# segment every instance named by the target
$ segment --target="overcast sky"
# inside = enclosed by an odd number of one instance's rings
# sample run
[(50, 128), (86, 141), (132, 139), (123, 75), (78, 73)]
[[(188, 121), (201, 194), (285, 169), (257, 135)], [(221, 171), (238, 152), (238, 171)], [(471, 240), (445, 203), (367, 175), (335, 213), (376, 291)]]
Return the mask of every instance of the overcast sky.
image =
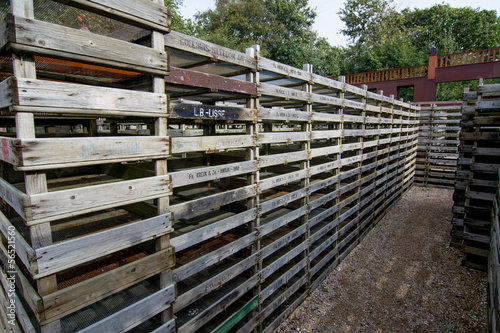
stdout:
[[(316, 20), (313, 28), (318, 31), (319, 35), (326, 38), (333, 45), (346, 45), (347, 41), (345, 37), (339, 33), (343, 27), (343, 23), (340, 19), (337, 13), (343, 7), (344, 1), (334, 0), (309, 0), (309, 5), (316, 9), (317, 15)], [(215, 7), (215, 0), (184, 0), (184, 5), (181, 9), (182, 16), (186, 18), (191, 18), (196, 12), (203, 11)], [(500, 12), (500, 0), (453, 0), (450, 4), (454, 7), (470, 7), (497, 11), (498, 16)], [(409, 7), (412, 8), (425, 8), (430, 7), (443, 1), (429, 0), (395, 0), (399, 10)], [(444, 1), (445, 3), (451, 2)]]

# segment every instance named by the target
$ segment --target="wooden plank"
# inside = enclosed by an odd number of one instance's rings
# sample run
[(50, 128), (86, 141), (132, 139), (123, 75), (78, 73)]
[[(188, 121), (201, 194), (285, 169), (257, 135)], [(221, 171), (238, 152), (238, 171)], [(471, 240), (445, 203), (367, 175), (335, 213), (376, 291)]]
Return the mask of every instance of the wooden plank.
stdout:
[(252, 109), (240, 107), (220, 106), (199, 104), (181, 103), (172, 103), (171, 106), (169, 118), (172, 119), (186, 119), (209, 120), (223, 120), (254, 121), (255, 119)]
[(298, 171), (273, 177), (267, 178), (258, 183), (258, 191), (261, 192), (268, 189), (282, 185), (288, 184), (288, 183), (304, 179), (308, 176), (307, 170), (300, 170)]
[(17, 165), (21, 163), (20, 153), (18, 148), (20, 144), (21, 140), (5, 137), (0, 137), (0, 160), (1, 160), (10, 164)]
[(59, 2), (87, 10), (108, 17), (128, 23), (155, 30), (161, 31), (166, 33), (170, 31), (170, 13), (168, 8), (154, 3), (155, 2), (144, 0), (54, 0)]
[(285, 143), (290, 144), (297, 142), (304, 141), (309, 141), (309, 132), (264, 132), (257, 134), (257, 144), (281, 143)]
[(31, 218), (31, 210), (28, 196), (10, 184), (2, 178), (0, 178), (0, 197), (19, 214), (22, 218), (27, 219)]
[(65, 190), (30, 195), (29, 199), (32, 212), (32, 216), (28, 221), (28, 225), (32, 225), (56, 218), (62, 218), (96, 211), (142, 201), (164, 197), (172, 194), (171, 186), (169, 176), (157, 176), (105, 184), (76, 188)]
[(260, 255), (262, 256), (262, 259), (264, 259), (286, 246), (292, 243), (296, 239), (300, 236), (305, 234), (308, 230), (308, 226), (305, 224), (301, 226), (288, 233), (284, 236), (274, 241), (270, 244), (261, 249)]
[(215, 61), (222, 61), (252, 69), (256, 69), (256, 60), (252, 57), (249, 56), (244, 53), (240, 52), (224, 47), (190, 36), (175, 31), (171, 31), (170, 33), (164, 35), (165, 39), (165, 43), (168, 47), (185, 51), (209, 58)]
[(288, 78), (294, 78), (308, 82), (312, 79), (311, 73), (307, 71), (296, 68), (264, 57), (260, 57), (258, 63), (259, 69), (279, 74)]
[(302, 269), (306, 268), (307, 264), (307, 259), (305, 258), (291, 268), (279, 277), (263, 290), (259, 294), (261, 304), (263, 304), (265, 300), (275, 293), (279, 288), (285, 284), (289, 283), (289, 282), (293, 277), (295, 275)]
[(270, 120), (290, 122), (306, 122), (311, 121), (311, 114), (307, 112), (292, 109), (274, 108), (260, 108), (257, 113), (258, 117), (258, 120), (263, 121)]
[(201, 327), (207, 322), (221, 312), (229, 308), (232, 303), (233, 303), (259, 283), (259, 275), (254, 275), (236, 288), (219, 299), (214, 302), (206, 309), (189, 321), (182, 326), (178, 328), (177, 333), (185, 333), (194, 332)]
[(312, 94), (307, 92), (290, 88), (283, 87), (275, 85), (263, 83), (260, 83), (257, 88), (258, 94), (263, 95), (283, 98), (286, 100), (295, 100), (304, 101), (309, 102), (307, 101), (312, 101)]
[(209, 89), (212, 91), (224, 91), (241, 94), (249, 95), (255, 97), (257, 93), (257, 89), (255, 83), (238, 80), (213, 74), (205, 73), (192, 70), (175, 67), (171, 67), (169, 75), (165, 77), (166, 83), (171, 84), (193, 87)]
[(258, 254), (254, 254), (233, 265), (224, 271), (201, 283), (195, 287), (177, 297), (173, 306), (174, 313), (176, 313), (192, 303), (200, 299), (214, 290), (219, 288), (229, 281), (247, 270), (258, 262)]
[(174, 318), (165, 323), (158, 328), (152, 331), (151, 333), (175, 333), (176, 331), (176, 319)]
[(28, 139), (16, 140), (13, 144), (17, 150), (16, 155), (19, 156), (19, 162), (15, 164), (16, 170), (25, 171), (40, 170), (49, 168), (77, 166), (99, 164), (112, 162), (115, 163), (129, 161), (136, 161), (148, 159), (166, 158), (170, 155), (169, 137), (127, 137), (60, 138)]
[(175, 282), (180, 282), (213, 265), (220, 263), (220, 261), (236, 253), (242, 249), (252, 245), (258, 238), (258, 233), (255, 231), (250, 234), (243, 237), (219, 249), (215, 250), (180, 267), (175, 269), (173, 272), (173, 277)]
[(257, 210), (255, 209), (250, 209), (244, 212), (205, 226), (190, 232), (173, 238), (171, 238), (171, 243), (175, 248), (177, 253), (178, 252), (195, 245), (212, 238), (217, 237), (227, 231), (249, 222), (255, 219)]
[(190, 152), (204, 151), (208, 153), (216, 152), (225, 149), (240, 149), (255, 146), (255, 139), (253, 135), (225, 135), (223, 136), (215, 136), (193, 137), (175, 137), (171, 139), (171, 153), (174, 154)]
[(10, 222), (0, 210), (0, 231), (7, 240), (8, 243), (11, 243), (15, 245), (15, 251), (16, 257), (20, 259), (27, 269), (33, 274), (36, 270), (36, 264), (34, 263), (36, 260), (36, 255), (33, 249), (26, 241), (23, 237)]
[(9, 107), (13, 105), (18, 103), (17, 90), (15, 89), (16, 85), (16, 79), (13, 77), (8, 77), (8, 78), (0, 82), (0, 109), (8, 108)]
[(266, 201), (261, 203), (259, 207), (259, 213), (263, 214), (282, 206), (286, 206), (290, 203), (304, 197), (308, 195), (306, 187), (298, 190), (281, 196), (277, 198)]
[(268, 155), (262, 155), (257, 158), (258, 167), (262, 168), (275, 165), (286, 165), (295, 162), (308, 159), (309, 155), (307, 151), (297, 151), (297, 152)]
[(159, 273), (173, 266), (174, 264), (174, 253), (173, 248), (168, 248), (143, 258), (105, 273), (71, 286), (54, 292), (43, 297), (43, 304), (46, 309), (43, 313), (44, 321), (50, 321), (64, 317), (66, 315), (76, 311), (139, 282)]
[(319, 131), (312, 131), (311, 134), (311, 140), (324, 139), (342, 138), (343, 136), (343, 132), (345, 131), (339, 130), (323, 130)]
[(38, 265), (38, 273), (35, 278), (46, 276), (60, 271), (101, 257), (144, 242), (172, 232), (170, 214), (168, 213), (126, 225), (58, 243), (35, 249)]
[(9, 16), (9, 25), (12, 25), (12, 33), (9, 37), (11, 43), (10, 48), (19, 52), (33, 53), (38, 55), (107, 66), (150, 74), (169, 75), (169, 65), (168, 54), (156, 51), (148, 47), (88, 32), (42, 21), (19, 17)]
[(47, 113), (92, 114), (114, 116), (167, 116), (167, 100), (164, 94), (91, 86), (69, 83), (31, 79), (16, 78), (17, 84), (17, 93), (19, 97), (18, 104), (13, 106), (14, 111), (43, 112)]
[(261, 272), (262, 278), (266, 279), (276, 271), (288, 263), (293, 259), (299, 255), (308, 248), (308, 241), (305, 241), (295, 247), (282, 256), (271, 263), (267, 266), (263, 268)]
[(250, 185), (245, 187), (220, 193), (183, 203), (170, 206), (170, 210), (174, 215), (174, 219), (188, 218), (206, 211), (213, 209), (218, 209), (224, 205), (243, 200), (249, 197), (256, 195), (256, 185)]
[(256, 296), (244, 306), (241, 308), (233, 315), (223, 323), (217, 327), (214, 331), (216, 333), (227, 333), (243, 319), (247, 315), (257, 307), (259, 303), (259, 297)]
[(170, 303), (174, 301), (175, 297), (175, 285), (171, 285), (123, 309), (94, 324), (87, 327), (79, 332), (82, 333), (105, 332), (125, 332), (147, 320), (158, 313), (167, 309), (170, 307)]
[(287, 225), (289, 223), (307, 214), (307, 206), (302, 206), (302, 207), (291, 212), (287, 214), (281, 216), (269, 222), (265, 223), (261, 225), (259, 230), (261, 235), (264, 236), (283, 226)]

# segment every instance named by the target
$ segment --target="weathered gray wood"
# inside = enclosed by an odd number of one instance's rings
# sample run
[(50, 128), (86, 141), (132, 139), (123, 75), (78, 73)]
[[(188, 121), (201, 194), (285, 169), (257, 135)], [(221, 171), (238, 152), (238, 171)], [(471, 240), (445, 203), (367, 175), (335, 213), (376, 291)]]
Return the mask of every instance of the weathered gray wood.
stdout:
[(165, 323), (156, 329), (151, 332), (152, 333), (175, 333), (176, 331), (176, 318), (172, 319), (166, 323)]
[(216, 152), (225, 149), (239, 149), (255, 146), (255, 140), (253, 135), (226, 135), (224, 136), (215, 136), (193, 137), (176, 137), (171, 139), (171, 153), (174, 154), (199, 151), (212, 152)]
[(222, 61), (234, 64), (247, 68), (256, 68), (256, 60), (244, 53), (240, 52), (214, 44), (200, 39), (177, 32), (173, 31), (165, 35), (165, 44), (169, 47), (182, 50), (210, 58), (210, 59)]
[(38, 278), (52, 274), (63, 270), (121, 250), (146, 241), (172, 232), (171, 222), (169, 213), (158, 216), (100, 232), (39, 248), (35, 250), (37, 256), (38, 268), (38, 274), (34, 277)]
[(29, 196), (29, 200), (32, 214), (30, 219), (28, 219), (28, 225), (32, 225), (56, 218), (62, 218), (96, 211), (128, 204), (167, 196), (172, 194), (170, 181), (168, 176), (157, 176), (145, 178), (118, 182), (58, 191), (47, 193), (34, 194)]
[(25, 219), (31, 218), (31, 211), (28, 196), (7, 182), (2, 178), (0, 178), (0, 197), (16, 211), (19, 215)]
[(170, 206), (170, 210), (174, 215), (174, 219), (188, 218), (211, 209), (219, 209), (221, 206), (245, 199), (252, 196), (256, 195), (256, 185), (250, 185), (245, 187), (208, 196), (187, 202)]
[(262, 223), (260, 229), (260, 235), (264, 236), (281, 227), (291, 222), (300, 217), (306, 215), (308, 206), (302, 206), (302, 207), (291, 212), (287, 214), (281, 215), (277, 218), (271, 221), (266, 223)]
[(311, 134), (311, 138), (312, 140), (323, 139), (329, 139), (340, 138), (344, 135), (343, 134), (344, 131), (340, 130), (323, 130), (319, 131), (312, 131)]
[(266, 258), (289, 244), (300, 236), (304, 234), (308, 231), (308, 225), (304, 224), (291, 232), (280, 238), (276, 240), (272, 243), (262, 249), (260, 253), (262, 258)]
[(266, 132), (257, 134), (257, 144), (280, 143), (285, 143), (290, 144), (301, 141), (305, 141), (309, 140), (309, 133), (305, 132)]
[(172, 180), (172, 187), (176, 187), (208, 181), (220, 179), (252, 172), (257, 170), (255, 162), (251, 161), (234, 163), (217, 166), (203, 167), (168, 173)]
[(146, 28), (152, 29), (164, 32), (170, 32), (170, 13), (167, 7), (155, 3), (147, 0), (54, 0), (67, 4), (119, 20)]
[(44, 320), (48, 321), (61, 318), (86, 306), (102, 299), (150, 277), (173, 266), (174, 262), (174, 255), (172, 247), (133, 262), (69, 287), (54, 292), (43, 297), (43, 305), (47, 310), (43, 312)]
[(303, 259), (278, 278), (278, 279), (264, 289), (259, 295), (261, 302), (263, 302), (278, 290), (282, 286), (288, 283), (290, 279), (302, 269), (306, 267), (307, 263), (307, 259)]
[(85, 114), (89, 115), (93, 114), (105, 116), (158, 116), (167, 117), (166, 96), (161, 94), (119, 89), (99, 87), (68, 83), (30, 79), (16, 78), (16, 83), (18, 99), (17, 103), (12, 107), (14, 111), (20, 111), (54, 113)]
[(258, 166), (262, 168), (264, 167), (276, 165), (285, 165), (289, 163), (297, 162), (298, 161), (307, 159), (309, 155), (307, 151), (296, 151), (298, 152), (287, 153), (268, 155), (262, 155), (257, 158)]
[(125, 332), (147, 320), (160, 312), (165, 310), (170, 307), (170, 303), (174, 301), (175, 297), (175, 285), (171, 285), (151, 295), (144, 298), (138, 302), (131, 305), (92, 325), (78, 332), (82, 333), (101, 332)]
[(294, 172), (290, 173), (273, 177), (271, 177), (261, 181), (258, 185), (258, 191), (261, 192), (267, 189), (287, 184), (291, 182), (296, 181), (303, 179), (307, 176), (307, 170), (301, 170)]
[(267, 212), (282, 206), (287, 206), (289, 203), (304, 197), (307, 195), (307, 189), (303, 188), (296, 191), (292, 192), (271, 200), (266, 201), (261, 203), (259, 208), (262, 215)]
[(264, 83), (260, 83), (257, 90), (259, 94), (269, 96), (281, 97), (287, 100), (295, 100), (304, 101), (309, 102), (307, 101), (312, 101), (312, 94), (310, 93), (294, 89)]
[(180, 267), (175, 269), (173, 272), (173, 277), (175, 282), (180, 282), (209, 267), (218, 263), (222, 260), (251, 245), (258, 239), (258, 235), (256, 231), (219, 249), (215, 250)]
[(45, 56), (61, 58), (73, 61), (80, 61), (151, 74), (168, 75), (169, 71), (168, 55), (144, 46), (92, 33), (42, 21), (10, 16), (9, 23), (12, 27), (10, 37), (10, 48), (19, 52), (27, 52)]
[(267, 58), (261, 57), (258, 62), (259, 66), (262, 70), (266, 70), (273, 73), (277, 73), (281, 75), (289, 78), (291, 77), (306, 81), (311, 81), (312, 78), (311, 73), (308, 72), (273, 60)]
[[(18, 156), (19, 161), (14, 164), (17, 170), (26, 171), (60, 167), (66, 167), (99, 164), (110, 162), (119, 163), (117, 162), (134, 161), (168, 157), (170, 153), (169, 142), (169, 137), (94, 137), (92, 138), (64, 138), (11, 140), (9, 147), (16, 146), (16, 152), (11, 155)], [(4, 142), (2, 138), (2, 146)]]
[(240, 274), (247, 270), (258, 262), (258, 258), (257, 254), (254, 254), (249, 257), (228, 268), (228, 269), (216, 275), (200, 284), (192, 289), (178, 296), (173, 306), (174, 312), (178, 312), (193, 302), (201, 298), (216, 289), (221, 287), (221, 286)]
[(175, 248), (177, 253), (178, 252), (212, 238), (216, 237), (227, 231), (254, 220), (256, 216), (256, 209), (251, 209), (244, 212), (200, 228), (190, 232), (171, 239), (171, 243)]

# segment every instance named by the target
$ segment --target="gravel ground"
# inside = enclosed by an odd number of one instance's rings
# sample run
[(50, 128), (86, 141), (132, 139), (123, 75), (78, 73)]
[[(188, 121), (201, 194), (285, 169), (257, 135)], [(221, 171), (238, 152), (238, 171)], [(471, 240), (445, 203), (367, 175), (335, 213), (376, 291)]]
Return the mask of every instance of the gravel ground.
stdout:
[(452, 190), (413, 187), (381, 221), (370, 232), (365, 238), (302, 304), (290, 316), (278, 329), (277, 333), (296, 332), (487, 332), (486, 315), (487, 311), (486, 296), (487, 274), (460, 266), (462, 257), (460, 251), (449, 246), (450, 238), (452, 202)]

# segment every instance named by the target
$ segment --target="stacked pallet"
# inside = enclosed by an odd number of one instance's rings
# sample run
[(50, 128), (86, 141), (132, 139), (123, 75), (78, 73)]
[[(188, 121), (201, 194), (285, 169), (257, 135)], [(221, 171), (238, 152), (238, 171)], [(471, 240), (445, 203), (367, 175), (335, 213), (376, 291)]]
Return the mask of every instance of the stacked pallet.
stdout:
[[(488, 267), (488, 316), (489, 332), (500, 332), (500, 249), (500, 185), (497, 184), (496, 193), (493, 202), (493, 207), (491, 213), (491, 220), (492, 224), (491, 229), (491, 237)], [(500, 184), (500, 168), (498, 171), (498, 179)]]
[(466, 256), (464, 264), (477, 268), (486, 269), (490, 238), (491, 221), (490, 212), (498, 182), (497, 171), (500, 166), (500, 121), (499, 113), (500, 85), (480, 85), (476, 92), (465, 92), (463, 104), (458, 164), (454, 197), (453, 240), (456, 244), (463, 246)]
[(415, 185), (420, 186), (426, 186), (450, 188), (454, 187), (455, 183), (455, 177), (457, 166), (461, 113), (461, 105), (455, 105), (451, 103), (446, 103), (446, 105), (440, 104), (432, 104), (429, 106), (421, 106), (416, 170), (415, 173)]
[[(148, 1), (64, 1), (65, 5), (45, 1), (13, 0), (0, 30), (3, 81), (0, 85), (2, 123), (6, 126), (1, 138), (0, 194), (3, 201), (0, 216), (1, 305), (5, 331), (44, 332), (80, 332), (165, 331), (176, 326), (170, 309), (176, 294), (170, 269), (174, 264), (174, 250), (169, 244), (169, 235), (173, 229), (167, 198), (172, 192), (172, 185), (166, 169), (166, 160), (170, 154), (169, 139), (166, 135), (167, 97), (164, 91), (164, 76), (169, 74), (168, 58), (163, 45), (163, 35), (169, 31), (169, 13), (164, 6)], [(116, 130), (117, 124), (131, 121), (150, 124), (150, 136), (128, 135)], [(156, 164), (155, 172), (150, 174), (123, 173), (124, 164)], [(118, 29), (140, 32), (151, 40), (115, 39), (107, 29), (116, 34)], [(149, 89), (135, 89), (124, 81), (149, 74)], [(103, 117), (115, 129), (107, 133), (96, 130)], [(92, 22), (78, 29), (70, 24), (88, 20)], [(142, 206), (154, 207), (147, 216)]]
[[(190, 332), (272, 332), (357, 244), (394, 203), (412, 186), (417, 148), (419, 108), (388, 97), (314, 74), (309, 64), (299, 69), (261, 57), (257, 45), (239, 52), (173, 31), (166, 31), (141, 21), (138, 30), (113, 23), (110, 34), (130, 41), (106, 40), (106, 57), (96, 60), (88, 55), (79, 55), (81, 63), (63, 62), (65, 53), (44, 54), (43, 44), (34, 39), (35, 68), (45, 80), (31, 80), (14, 91), (19, 94), (5, 112), (6, 118), (31, 112), (39, 129), (55, 127), (60, 134), (44, 133), (28, 140), (18, 136), (16, 118), (6, 125), (2, 185), (4, 201), (6, 247), (12, 223), (21, 244), (30, 244), (34, 252), (19, 253), (18, 258), (28, 257), (17, 264), (26, 278), (15, 286), (33, 286), (26, 292), (18, 288), (24, 299), (37, 296), (35, 307), (25, 306), (27, 313), (38, 318), (25, 321), (48, 331), (59, 321), (63, 332), (85, 331)], [(70, 285), (66, 289), (82, 291), (83, 298), (72, 299), (72, 314), (63, 313), (51, 305), (60, 298), (37, 288), (35, 282), (46, 277), (37, 270), (52, 274), (57, 261), (64, 262), (64, 271), (56, 276), (57, 281), (71, 275), (73, 265), (82, 277), (91, 268), (101, 273), (100, 256), (90, 256), (99, 246), (107, 250), (105, 259), (115, 264), (111, 269), (85, 281), (88, 290)], [(44, 172), (60, 188), (57, 214), (50, 211), (50, 196), (30, 192), (18, 200), (12, 188), (23, 187), (15, 179)], [(59, 241), (51, 245), (32, 246), (29, 236), (19, 236), (31, 227), (32, 219), (48, 223), (54, 238), (69, 246), (57, 248), (57, 259), (51, 255)], [(66, 326), (66, 318), (88, 318), (98, 308), (102, 318), (119, 326)], [(29, 92), (32, 83), (60, 87), (42, 100), (60, 104), (40, 108)], [(112, 58), (125, 53), (118, 45), (126, 45), (150, 60), (146, 64), (127, 54), (128, 66)], [(86, 50), (99, 40), (87, 31), (71, 49)], [(76, 5), (90, 11), (102, 6), (98, 0), (74, 0), (58, 6)], [(137, 261), (115, 261), (114, 256), (131, 254), (142, 266), (127, 266)], [(119, 16), (126, 6), (122, 0), (120, 8), (97, 13)], [(6, 97), (15, 78), (3, 80)], [(42, 301), (57, 297), (45, 310)], [(97, 299), (107, 288), (120, 288)], [(112, 295), (121, 296), (121, 303), (113, 300)], [(148, 1), (134, 1), (158, 8)], [(169, 69), (163, 68), (168, 53)], [(128, 12), (126, 23), (134, 23)], [(114, 277), (110, 283), (100, 276)], [(79, 149), (76, 158), (70, 148)], [(82, 238), (75, 230), (85, 230)], [(88, 195), (81, 198), (81, 187)], [(8, 44), (12, 48), (24, 41)], [(18, 208), (29, 208), (29, 214)]]
[(179, 332), (234, 330), (240, 332), (258, 331), (272, 332), (357, 244), (370, 228), (411, 185), (415, 167), (418, 115), (417, 108), (393, 99), (313, 74), (310, 66), (298, 69), (260, 57), (258, 47), (249, 48), (245, 54), (174, 32), (165, 37), (171, 59), (171, 74), (166, 80), (172, 104), (169, 121), (172, 135), (172, 159), (177, 158), (179, 166), (171, 173), (174, 190), (172, 204), (175, 230), (171, 241), (176, 250), (177, 263), (173, 273), (179, 295), (174, 307)]

